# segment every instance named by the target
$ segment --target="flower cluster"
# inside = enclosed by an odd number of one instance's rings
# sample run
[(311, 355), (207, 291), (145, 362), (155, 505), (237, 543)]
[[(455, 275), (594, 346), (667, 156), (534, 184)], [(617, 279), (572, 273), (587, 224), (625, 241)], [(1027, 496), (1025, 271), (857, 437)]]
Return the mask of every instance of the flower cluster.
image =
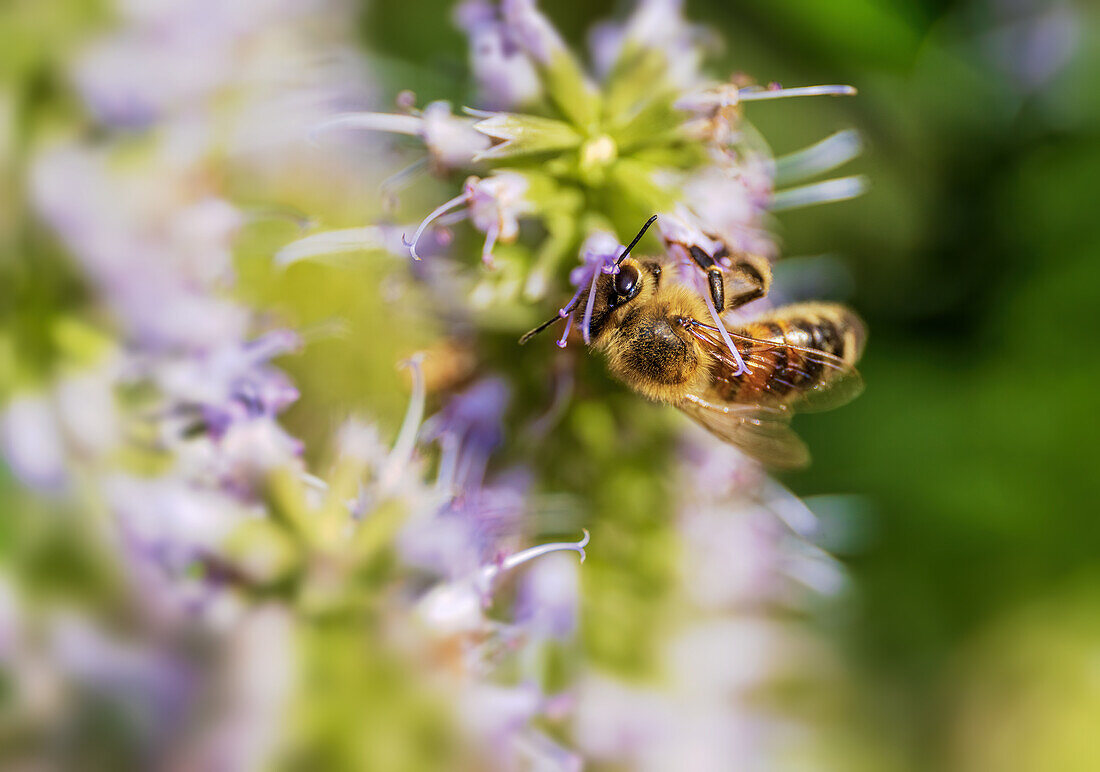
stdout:
[[(489, 458), (501, 441), (509, 388), (502, 379), (483, 378), (421, 426), (427, 393), (419, 359), (412, 361), (413, 396), (397, 441), (387, 450), (374, 427), (351, 420), (338, 434), (331, 469), (311, 473), (303, 444), (284, 429), (279, 416), (301, 397), (295, 384), (273, 361), (303, 351), (304, 337), (238, 298), (234, 246), (256, 213), (240, 207), (215, 167), (226, 163), (249, 174), (258, 160), (267, 176), (284, 152), (345, 98), (332, 70), (311, 71), (293, 115), (300, 123), (247, 130), (248, 148), (234, 146), (239, 134), (273, 109), (271, 98), (232, 75), (241, 66), (262, 80), (273, 58), (308, 55), (291, 29), (306, 21), (338, 29), (339, 5), (273, 2), (250, 9), (132, 4), (123, 30), (88, 48), (76, 63), (75, 83), (112, 141), (60, 143), (37, 154), (28, 185), (32, 205), (64, 246), (92, 293), (94, 322), (65, 317), (57, 334), (69, 357), (58, 380), (7, 402), (2, 421), (5, 460), (22, 481), (79, 510), (88, 550), (101, 550), (121, 576), (122, 592), (112, 600), (132, 622), (121, 628), (95, 613), (31, 606), (17, 580), (4, 578), (0, 668), (11, 674), (32, 754), (44, 753), (72, 723), (87, 721), (99, 704), (118, 714), (133, 765), (250, 769), (277, 753), (315, 752), (317, 736), (280, 737), (281, 720), (295, 702), (312, 705), (328, 696), (296, 687), (297, 672), (331, 653), (331, 644), (313, 645), (303, 632), (322, 619), (340, 619), (344, 637), (356, 640), (380, 618), (395, 641), (370, 642), (408, 669), (455, 650), (461, 656), (441, 671), (454, 678), (432, 701), (478, 704), (479, 721), (463, 753), (532, 759), (572, 757), (532, 723), (556, 712), (554, 695), (542, 694), (536, 672), (510, 678), (504, 661), (538, 662), (532, 652), (571, 635), (576, 626), (577, 568), (542, 556), (562, 550), (583, 553), (589, 538), (529, 547), (527, 475), (520, 467), (486, 481)], [(488, 186), (471, 189), (475, 222), (497, 217)], [(438, 442), (439, 465), (430, 480), (418, 447)], [(515, 604), (493, 604), (496, 589), (519, 576)], [(88, 736), (72, 752), (95, 749), (99, 740)], [(202, 50), (204, 68), (180, 67)], [(92, 500), (105, 517), (97, 523), (85, 509)], [(425, 659), (399, 655), (405, 646)]]
[[(478, 304), (497, 305), (541, 299), (560, 279), (568, 257), (577, 253), (594, 230), (610, 231), (624, 242), (654, 212), (734, 249), (774, 257), (776, 251), (767, 227), (769, 211), (854, 197), (864, 189), (861, 177), (849, 177), (789, 187), (846, 163), (860, 151), (854, 132), (842, 132), (802, 151), (776, 160), (744, 115), (747, 104), (766, 99), (855, 93), (850, 86), (825, 86), (784, 89), (774, 84), (760, 88), (738, 75), (725, 84), (707, 80), (700, 67), (706, 33), (685, 21), (677, 0), (642, 0), (626, 22), (603, 24), (592, 37), (593, 74), (586, 72), (532, 0), (465, 0), (455, 16), (471, 40), (471, 67), (479, 85), (479, 106), (457, 116), (441, 101), (399, 114), (357, 113), (338, 116), (318, 129), (351, 128), (403, 133), (422, 139), (437, 173), (471, 170), (461, 193), (426, 215), (406, 243), (414, 259), (420, 239), (433, 227), (448, 227), (465, 218), (483, 235), (482, 260), (487, 267), (500, 269), (482, 281), (493, 290), (477, 292)], [(539, 222), (543, 237), (494, 259), (496, 246), (516, 243), (524, 220)]]
[[(566, 332), (589, 342), (594, 282), (609, 272), (640, 223), (658, 212), (660, 239), (709, 302), (687, 250), (776, 256), (769, 212), (857, 194), (858, 177), (784, 188), (833, 169), (860, 151), (851, 131), (776, 160), (744, 115), (751, 101), (852, 91), (844, 85), (794, 89), (708, 81), (700, 67), (712, 36), (684, 19), (678, 0), (641, 0), (630, 18), (595, 29), (588, 72), (531, 0), (464, 0), (454, 18), (469, 37), (479, 107), (458, 114), (444, 101), (417, 108), (405, 92), (398, 112), (361, 111), (372, 89), (350, 47), (351, 10), (338, 0), (234, 2), (121, 2), (122, 26), (78, 55), (71, 78), (104, 140), (71, 139), (37, 150), (27, 183), (32, 206), (72, 261), (89, 300), (50, 329), (61, 363), (7, 402), (0, 417), (0, 450), (15, 475), (70, 514), (60, 529), (109, 569), (83, 611), (34, 602), (31, 572), (0, 573), (0, 669), (10, 674), (28, 747), (80, 754), (110, 745), (95, 734), (97, 708), (109, 707), (132, 757), (106, 750), (114, 766), (251, 769), (274, 760), (328, 768), (580, 769), (586, 761), (633, 768), (775, 768), (787, 727), (783, 718), (754, 700), (812, 644), (790, 619), (844, 587), (837, 565), (814, 544), (816, 519), (801, 503), (733, 449), (653, 422), (616, 447), (613, 413), (597, 399), (569, 401), (577, 375), (566, 352), (549, 409), (534, 403), (530, 363), (482, 344), (486, 308), (495, 328), (523, 326), (538, 301), (570, 284), (576, 294), (559, 312)], [(277, 267), (349, 249), (410, 255), (408, 293), (440, 300), (417, 307), (426, 347), (470, 360), (450, 373), (429, 355), (406, 361), (412, 393), (392, 444), (379, 426), (353, 419), (361, 404), (326, 404), (294, 364), (313, 353), (309, 333), (247, 296), (239, 247), (252, 224), (278, 211), (240, 204), (289, 169), (321, 186), (355, 177), (354, 165), (315, 163), (334, 133), (361, 129), (417, 137), (428, 157), (382, 184), (388, 194), (424, 169), (462, 185), (459, 193), (407, 228), (379, 223), (307, 235), (276, 252)], [(368, 329), (364, 346), (341, 357), (375, 356), (395, 329)], [(455, 226), (465, 220), (479, 236), (470, 250)], [(380, 277), (366, 287), (391, 312)], [(294, 68), (296, 88), (283, 88), (286, 68)], [(449, 270), (446, 292), (432, 282)]]
[[(844, 130), (800, 151), (776, 159), (745, 115), (756, 100), (854, 94), (851, 86), (761, 87), (738, 75), (723, 83), (707, 80), (700, 67), (708, 35), (684, 20), (679, 1), (642, 0), (625, 23), (602, 25), (591, 38), (593, 71), (587, 73), (531, 0), (467, 0), (455, 15), (471, 42), (471, 69), (478, 83), (478, 105), (459, 114), (439, 101), (417, 113), (405, 93), (400, 114), (360, 113), (340, 116), (320, 129), (362, 129), (415, 135), (427, 146), (431, 171), (443, 177), (467, 174), (460, 193), (427, 214), (403, 240), (412, 258), (420, 260), (424, 240), (434, 232), (433, 248), (462, 257), (462, 243), (451, 228), (466, 219), (483, 237), (480, 251), (484, 271), (468, 300), (473, 309), (527, 308), (567, 281), (576, 292), (557, 312), (564, 324), (560, 347), (575, 333), (588, 343), (594, 284), (601, 274), (614, 273), (625, 242), (655, 213), (662, 246), (679, 265), (679, 278), (704, 297), (718, 330), (726, 331), (692, 255), (696, 249), (727, 266), (732, 253), (778, 258), (770, 214), (784, 209), (852, 198), (865, 188), (860, 176), (806, 183), (848, 162), (861, 151), (857, 133)], [(751, 698), (778, 680), (813, 677), (795, 666), (796, 652), (815, 645), (811, 634), (781, 620), (844, 589), (844, 577), (836, 562), (815, 545), (816, 519), (805, 506), (732, 448), (691, 437), (676, 509), (679, 515), (674, 532), (685, 557), (669, 568), (681, 581), (667, 592), (679, 608), (665, 626), (658, 607), (646, 607), (653, 620), (657, 666), (669, 685), (624, 684), (597, 663), (576, 673), (571, 688), (570, 737), (587, 760), (656, 769), (685, 765), (695, 769), (774, 768), (791, 759), (784, 749), (790, 725)], [(357, 246), (337, 233), (320, 233), (286, 248), (312, 255)], [(738, 363), (741, 355), (727, 334), (726, 343)]]

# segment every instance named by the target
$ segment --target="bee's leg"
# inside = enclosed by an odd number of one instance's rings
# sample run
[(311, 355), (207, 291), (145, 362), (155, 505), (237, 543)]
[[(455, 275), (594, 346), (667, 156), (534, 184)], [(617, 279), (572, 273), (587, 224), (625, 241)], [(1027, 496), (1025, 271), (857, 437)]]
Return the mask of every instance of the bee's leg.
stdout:
[(729, 309), (736, 309), (754, 300), (766, 296), (770, 288), (772, 275), (769, 261), (763, 256), (746, 253), (731, 257), (732, 264), (725, 272), (726, 295), (729, 299)]
[(690, 249), (690, 254), (699, 267), (706, 272), (711, 298), (717, 311), (721, 313), (725, 307), (724, 283), (721, 269), (714, 258), (709, 255), (698, 246), (692, 245)]

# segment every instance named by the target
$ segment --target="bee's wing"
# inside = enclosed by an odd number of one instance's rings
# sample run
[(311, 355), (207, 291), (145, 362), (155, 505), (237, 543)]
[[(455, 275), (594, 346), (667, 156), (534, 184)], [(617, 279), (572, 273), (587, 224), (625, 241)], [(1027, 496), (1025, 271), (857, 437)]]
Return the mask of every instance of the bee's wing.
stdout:
[[(756, 367), (772, 372), (781, 363), (780, 371), (768, 379), (755, 399), (762, 405), (783, 406), (790, 410), (802, 412), (815, 412), (836, 408), (851, 401), (863, 391), (863, 381), (858, 371), (852, 364), (824, 351), (757, 339), (727, 329), (750, 372)], [(713, 377), (733, 382), (749, 376), (736, 376), (739, 367), (715, 327), (695, 321), (688, 329), (714, 363)]]
[[(812, 412), (829, 410), (846, 404), (861, 394), (864, 387), (861, 375), (853, 365), (828, 352), (792, 345), (784, 345), (745, 336), (730, 331), (730, 335), (738, 345), (747, 366), (751, 369), (754, 363), (763, 364), (772, 361), (777, 353), (786, 358), (782, 374), (775, 377), (766, 390), (787, 388), (789, 396), (786, 403), (791, 409), (801, 412)], [(814, 382), (813, 386), (806, 387), (807, 382)], [(784, 395), (774, 394), (778, 400)], [(742, 342), (746, 347), (740, 349)]]
[(693, 394), (689, 394), (675, 406), (719, 438), (737, 447), (748, 455), (769, 466), (787, 469), (805, 467), (811, 458), (805, 445), (789, 426), (791, 412), (782, 406), (715, 404)]

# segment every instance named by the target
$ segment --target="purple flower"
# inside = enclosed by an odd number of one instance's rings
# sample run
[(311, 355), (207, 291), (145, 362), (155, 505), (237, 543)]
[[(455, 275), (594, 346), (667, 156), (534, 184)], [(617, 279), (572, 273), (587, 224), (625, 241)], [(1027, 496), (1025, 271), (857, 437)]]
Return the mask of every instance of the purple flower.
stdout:
[(485, 378), (451, 399), (441, 411), (426, 421), (419, 434), (423, 442), (438, 442), (441, 452), (435, 488), (442, 501), (415, 514), (403, 530), (399, 542), (404, 558), (412, 564), (452, 578), (476, 572), (485, 562), (495, 559), (506, 543), (501, 538), (519, 533), (518, 523), (525, 509), (524, 490), (515, 483), (483, 484), (489, 457), (503, 439), (503, 415), (509, 403), (509, 388), (500, 378)]
[(706, 50), (713, 42), (712, 37), (703, 26), (689, 24), (683, 16), (683, 0), (639, 0), (631, 16), (623, 23), (608, 22), (595, 26), (589, 36), (589, 47), (596, 72), (606, 78), (627, 45), (639, 51), (655, 50), (662, 53), (668, 65), (665, 75), (670, 85), (684, 90), (700, 83), (700, 66)]
[(172, 768), (181, 769), (240, 770), (261, 768), (271, 765), (273, 753), (279, 749), (284, 740), (285, 720), (288, 703), (294, 693), (297, 656), (294, 619), (287, 609), (275, 604), (266, 604), (251, 610), (227, 631), (218, 697), (206, 710), (214, 709), (214, 715), (202, 721), (202, 732), (179, 750)]
[(201, 421), (202, 428), (215, 438), (223, 436), (234, 423), (276, 416), (298, 398), (298, 391), (283, 372), (267, 364), (270, 359), (300, 347), (300, 338), (291, 331), (277, 330), (247, 342), (228, 342), (212, 350), (187, 355), (145, 356), (138, 351), (131, 357), (130, 374), (131, 379), (148, 379), (155, 383), (164, 399), (163, 416), (187, 422)]
[(513, 37), (533, 59), (543, 65), (550, 65), (555, 54), (568, 55), (568, 50), (557, 31), (549, 21), (538, 11), (535, 0), (502, 0), (501, 5), (503, 19)]
[(516, 612), (517, 622), (533, 632), (535, 636), (567, 641), (576, 631), (578, 620), (580, 591), (577, 561), (551, 556), (536, 563), (528, 570), (522, 581)]
[(596, 282), (601, 274), (613, 274), (618, 271), (616, 261), (625, 248), (613, 235), (605, 231), (596, 231), (587, 238), (581, 250), (581, 265), (572, 269), (569, 276), (570, 283), (578, 288), (571, 300), (559, 310), (559, 315), (566, 320), (566, 326), (557, 346), (565, 348), (575, 318), (580, 310), (580, 299), (586, 297), (581, 323), (582, 336), (586, 344), (590, 342), (590, 325), (594, 306)]
[[(812, 543), (819, 530), (817, 518), (802, 501), (765, 475), (762, 469), (735, 448), (694, 432), (685, 453), (683, 490), (687, 492), (679, 507), (679, 523), (686, 550), (695, 557), (686, 569), (688, 593), (701, 608), (733, 610), (779, 602), (797, 605), (807, 589), (819, 596), (836, 595), (845, 585), (844, 575), (837, 562)], [(741, 556), (737, 561), (728, 560), (731, 553)]]
[[(125, 22), (118, 31), (87, 48), (78, 59), (73, 77), (90, 110), (104, 123), (123, 128), (145, 128), (157, 122), (186, 113), (200, 113), (208, 109), (218, 92), (234, 81), (230, 74), (240, 71), (251, 48), (245, 44), (249, 37), (278, 25), (292, 25), (325, 4), (314, 0), (240, 0), (229, 4), (213, 0), (121, 2)], [(252, 51), (264, 52), (262, 47), (252, 47)]]
[(459, 494), (479, 489), (483, 480), (489, 456), (503, 440), (503, 416), (510, 402), (510, 389), (502, 378), (491, 377), (480, 380), (463, 392), (453, 397), (441, 411), (426, 421), (421, 433), (422, 441), (439, 443), (442, 453), (438, 478), (438, 484), (441, 489)]
[(131, 340), (146, 349), (203, 349), (228, 338), (243, 337), (249, 313), (223, 295), (232, 278), (231, 241), (243, 219), (228, 203), (207, 195), (195, 197), (186, 173), (178, 169), (118, 169), (106, 153), (74, 147), (47, 152), (36, 160), (32, 171), (32, 193), (37, 209), (61, 236)]
[(499, 110), (515, 108), (532, 102), (541, 95), (541, 85), (534, 67), (513, 36), (513, 31), (504, 22), (498, 10), (487, 0), (465, 0), (455, 10), (455, 20), (470, 38), (470, 67), (479, 86), (479, 103), (484, 109)]
[(30, 487), (43, 491), (57, 490), (63, 487), (67, 479), (67, 466), (65, 446), (56, 415), (45, 394), (26, 394), (15, 397), (6, 405), (0, 418), (0, 445), (5, 461), (17, 478)]
[(450, 211), (465, 204), (467, 213), (476, 228), (487, 235), (482, 251), (482, 259), (485, 266), (493, 267), (492, 250), (497, 242), (512, 243), (519, 234), (519, 217), (531, 211), (533, 207), (524, 195), (528, 187), (528, 179), (521, 174), (513, 172), (497, 172), (487, 178), (470, 177), (465, 181), (462, 194), (441, 205), (431, 212), (419, 225), (412, 238), (407, 244), (414, 259), (419, 259), (416, 249), (419, 240), (429, 225)]
[(152, 562), (169, 574), (182, 574), (203, 553), (216, 551), (222, 541), (247, 515), (246, 509), (222, 492), (179, 478), (140, 478), (118, 474), (104, 481), (104, 495), (115, 516), (124, 540), (135, 556)]
[[(455, 580), (438, 584), (422, 597), (418, 605), (418, 613), (428, 626), (440, 633), (468, 632), (492, 626), (482, 613), (490, 601), (494, 583), (500, 575), (538, 557), (560, 551), (573, 551), (578, 553), (582, 563), (585, 557), (584, 547), (588, 544), (589, 534), (585, 530), (583, 536), (578, 542), (547, 543), (535, 546), (482, 565)], [(554, 630), (564, 635), (565, 630), (559, 627)], [(532, 618), (528, 613), (526, 621), (531, 622)], [(552, 621), (540, 618), (539, 622)]]
[(40, 491), (62, 491), (69, 481), (70, 466), (75, 462), (94, 467), (119, 444), (122, 428), (114, 393), (118, 369), (116, 356), (110, 351), (96, 367), (67, 374), (58, 379), (47, 390), (15, 396), (0, 412), (0, 452), (17, 477), (25, 484)]
[(766, 216), (772, 197), (774, 171), (771, 162), (756, 154), (744, 154), (737, 163), (717, 163), (688, 178), (683, 185), (684, 201), (708, 232), (718, 235), (729, 250), (769, 256), (774, 256), (777, 251), (774, 241), (766, 226)]

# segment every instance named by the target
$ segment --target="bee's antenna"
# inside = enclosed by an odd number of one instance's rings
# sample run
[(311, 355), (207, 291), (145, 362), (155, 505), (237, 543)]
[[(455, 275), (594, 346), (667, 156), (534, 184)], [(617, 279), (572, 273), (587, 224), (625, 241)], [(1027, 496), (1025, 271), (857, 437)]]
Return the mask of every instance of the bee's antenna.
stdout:
[(649, 228), (657, 219), (658, 215), (653, 215), (647, 220), (638, 233), (626, 248), (622, 254), (616, 259), (616, 265), (618, 265), (627, 257)]
[(555, 323), (567, 317), (576, 307), (579, 303), (580, 297), (579, 295), (557, 314), (535, 328), (524, 334), (519, 340), (519, 345), (524, 345), (532, 338)]
[[(581, 294), (579, 293), (571, 302), (556, 315), (525, 334), (519, 340), (519, 344), (524, 345), (532, 338), (558, 321), (567, 317), (577, 306), (581, 299)], [(617, 259), (615, 264), (618, 265), (626, 258), (641, 239), (648, 229), (657, 219), (657, 215), (653, 215), (646, 222), (621, 255)]]

